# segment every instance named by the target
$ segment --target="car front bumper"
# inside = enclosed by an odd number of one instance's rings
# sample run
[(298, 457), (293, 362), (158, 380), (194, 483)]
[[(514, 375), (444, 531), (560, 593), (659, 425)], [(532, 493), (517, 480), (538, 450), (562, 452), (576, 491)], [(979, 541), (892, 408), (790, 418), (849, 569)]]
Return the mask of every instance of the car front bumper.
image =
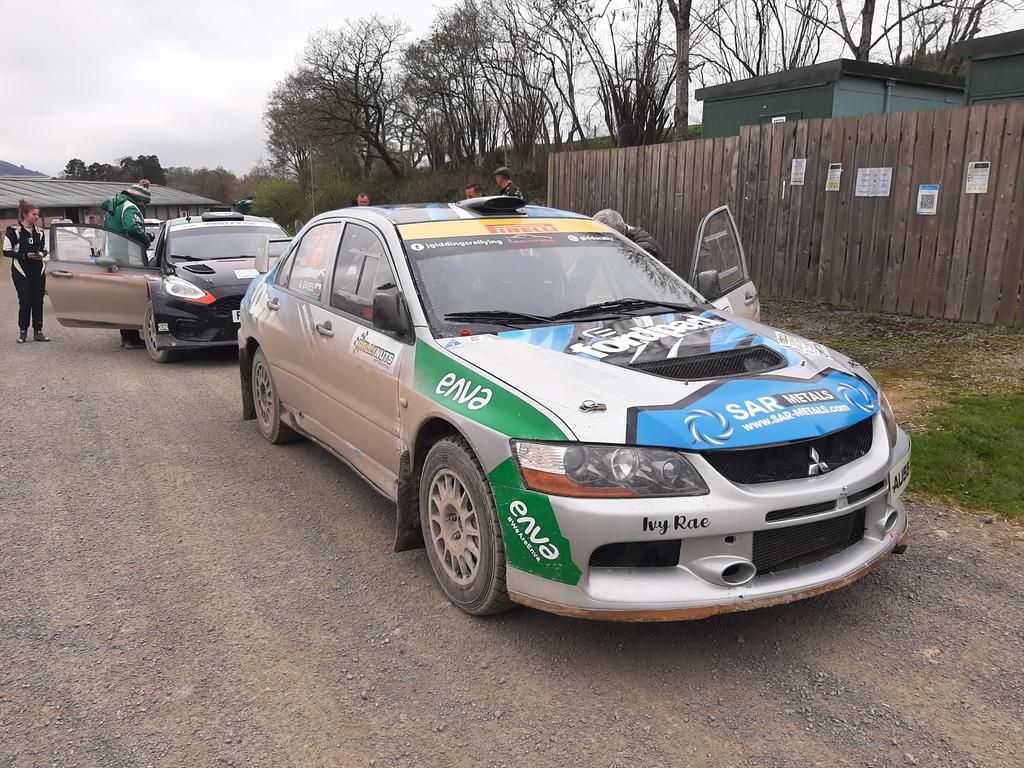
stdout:
[[(572, 559), (582, 573), (576, 585), (558, 582), (509, 567), (507, 584), (510, 596), (518, 602), (553, 613), (606, 620), (639, 621), (696, 619), (723, 613), (791, 602), (838, 589), (862, 577), (908, 541), (909, 526), (901, 495), (909, 475), (910, 440), (901, 430), (895, 448), (890, 448), (882, 419), (875, 416), (873, 447), (864, 457), (824, 475), (800, 480), (741, 486), (727, 482), (706, 465), (698, 466), (712, 492), (706, 496), (681, 499), (603, 500), (549, 497), (562, 535), (572, 544)], [(770, 569), (740, 586), (728, 586), (710, 581), (702, 565), (708, 558), (725, 557), (753, 560), (757, 535), (786, 528), (799, 537), (799, 526), (811, 526), (863, 513), (863, 536), (854, 543), (827, 551), (817, 560), (813, 555), (784, 569)], [(625, 542), (678, 541), (680, 545), (678, 565), (666, 567), (600, 567), (591, 564), (591, 555), (603, 545)], [(833, 510), (770, 522), (765, 515), (776, 510), (816, 506), (834, 502)], [(676, 529), (672, 524), (678, 517), (708, 521), (706, 528)], [(644, 521), (667, 521), (665, 534)]]
[(212, 304), (206, 305), (165, 297), (153, 300), (154, 320), (157, 326), (156, 345), (158, 350), (187, 350), (237, 346), (239, 323), (234, 321), (232, 312), (238, 310), (242, 295), (222, 297)]

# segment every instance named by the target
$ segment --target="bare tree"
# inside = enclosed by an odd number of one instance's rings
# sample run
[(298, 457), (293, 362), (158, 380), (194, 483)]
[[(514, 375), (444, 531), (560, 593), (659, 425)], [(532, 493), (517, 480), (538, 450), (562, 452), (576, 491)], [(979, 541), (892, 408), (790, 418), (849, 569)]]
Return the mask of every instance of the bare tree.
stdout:
[(408, 30), (403, 22), (387, 21), (375, 15), (346, 25), (335, 31), (322, 30), (313, 34), (307, 44), (294, 80), (313, 110), (322, 135), (358, 138), (365, 146), (366, 172), (374, 159), (379, 159), (397, 179), (403, 176), (404, 168), (400, 154), (393, 144), (401, 117), (400, 102), (403, 93), (397, 66), (401, 45)]
[(569, 26), (552, 22), (572, 14), (564, 10), (572, 6), (572, 0), (520, 0), (520, 2), (501, 4), (496, 9), (498, 27), (507, 31), (510, 49), (535, 60), (542, 94), (546, 103), (549, 119), (550, 141), (556, 148), (561, 147), (563, 120), (567, 122), (565, 129), (565, 141), (586, 139), (586, 116), (583, 95), (589, 74), (586, 70), (585, 54), (579, 38)]
[(316, 136), (316, 127), (310, 119), (311, 106), (303, 97), (303, 90), (294, 75), (290, 75), (275, 86), (268, 97), (264, 115), (264, 123), (267, 133), (266, 145), (273, 167), (279, 171), (296, 178), (303, 190), (309, 190), (312, 146)]
[(704, 32), (703, 40), (695, 53), (702, 64), (702, 81), (717, 82), (754, 77), (816, 63), (822, 51), (822, 39), (827, 24), (831, 22), (831, 6), (824, 0), (713, 0), (699, 7), (695, 14)]
[(579, 39), (596, 80), (596, 94), (606, 128), (619, 147), (657, 143), (664, 139), (671, 116), (668, 106), (674, 83), (675, 65), (671, 49), (663, 40), (665, 0), (635, 0), (627, 5), (616, 5), (610, 2), (598, 11), (589, 0), (566, 1), (560, 8), (558, 22), (569, 25)]
[(472, 0), (465, 0), (461, 4), (440, 13), (426, 38), (409, 46), (403, 56), (404, 86), (411, 100), (411, 120), (417, 127), (429, 162), (435, 166), (450, 160), (456, 164), (479, 161), (496, 149), (499, 131), (499, 114), (481, 72), (492, 31), (486, 16)]
[[(941, 71), (956, 72), (960, 66), (960, 60), (950, 55), (950, 48), (957, 43), (973, 39), (986, 29), (993, 26), (1005, 12), (1021, 11), (1024, 2), (1003, 0), (951, 0), (940, 7), (928, 9), (910, 16), (887, 36), (885, 40), (890, 61), (895, 64)], [(907, 0), (887, 0), (886, 17), (900, 19), (906, 12)]]
[(673, 21), (675, 33), (675, 106), (674, 110), (675, 140), (682, 141), (687, 138), (689, 119), (689, 94), (691, 75), (690, 64), (692, 0), (667, 0), (669, 11)]

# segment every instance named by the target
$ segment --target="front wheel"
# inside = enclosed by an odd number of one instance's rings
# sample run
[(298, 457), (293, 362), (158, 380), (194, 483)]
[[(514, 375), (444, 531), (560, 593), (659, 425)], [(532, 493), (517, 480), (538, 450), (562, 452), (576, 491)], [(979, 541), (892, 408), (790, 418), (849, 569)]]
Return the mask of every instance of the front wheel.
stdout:
[(157, 346), (157, 331), (155, 318), (152, 303), (146, 310), (143, 333), (145, 345), (150, 358), (155, 362), (163, 364), (171, 362), (177, 358), (176, 352), (172, 350), (160, 350)]
[(506, 557), (500, 526), (487, 480), (469, 445), (462, 438), (445, 438), (436, 443), (426, 456), (420, 478), (420, 518), (430, 564), (437, 580), (448, 599), (459, 608), (472, 615), (486, 615), (504, 611), (512, 607), (506, 588)]
[(251, 379), (251, 385), (257, 423), (261, 432), (267, 441), (273, 444), (281, 444), (293, 441), (298, 437), (297, 433), (282, 421), (281, 416), (282, 407), (276, 391), (269, 364), (262, 349), (257, 349), (253, 359)]

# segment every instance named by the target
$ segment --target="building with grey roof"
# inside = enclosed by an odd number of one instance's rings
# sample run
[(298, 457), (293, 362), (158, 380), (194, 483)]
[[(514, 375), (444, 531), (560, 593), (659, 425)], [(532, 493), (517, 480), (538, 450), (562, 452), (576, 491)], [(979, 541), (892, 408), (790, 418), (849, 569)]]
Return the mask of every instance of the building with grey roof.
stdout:
[[(130, 182), (73, 181), (43, 177), (18, 176), (14, 177), (0, 177), (0, 226), (5, 227), (17, 221), (18, 200), (23, 199), (40, 208), (45, 224), (56, 218), (64, 218), (81, 224), (102, 224), (105, 213), (99, 208), (103, 200), (115, 195), (128, 186)], [(156, 184), (150, 186), (152, 201), (145, 209), (145, 217), (163, 219), (179, 216), (182, 210), (191, 215), (200, 214), (211, 206), (218, 205), (218, 201)]]

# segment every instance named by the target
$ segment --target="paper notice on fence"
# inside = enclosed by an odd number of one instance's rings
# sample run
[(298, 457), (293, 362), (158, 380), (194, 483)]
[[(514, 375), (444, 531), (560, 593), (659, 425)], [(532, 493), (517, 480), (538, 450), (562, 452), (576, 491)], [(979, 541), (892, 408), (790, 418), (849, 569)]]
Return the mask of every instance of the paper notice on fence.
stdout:
[(982, 194), (987, 193), (990, 173), (990, 162), (970, 162), (968, 165), (965, 194)]
[(833, 163), (828, 166), (827, 178), (824, 191), (829, 192), (839, 191), (840, 187), (842, 171), (842, 163)]
[(875, 168), (858, 168), (855, 192), (856, 197), (888, 197), (890, 193), (892, 172), (892, 167), (879, 167)]
[(921, 184), (919, 188), (916, 213), (919, 215), (936, 215), (937, 211), (937, 203), (940, 184)]
[(806, 158), (794, 158), (792, 161), (790, 184), (795, 186), (798, 185), (804, 185), (806, 165)]

